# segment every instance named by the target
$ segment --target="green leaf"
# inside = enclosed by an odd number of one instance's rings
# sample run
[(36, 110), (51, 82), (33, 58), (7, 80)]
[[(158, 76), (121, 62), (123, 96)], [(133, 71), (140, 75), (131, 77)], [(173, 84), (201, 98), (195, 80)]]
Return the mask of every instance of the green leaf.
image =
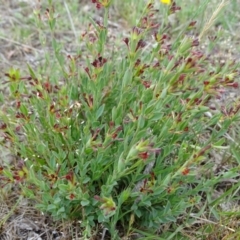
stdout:
[(60, 191), (64, 192), (64, 193), (69, 191), (69, 185), (63, 184), (58, 184), (58, 187)]
[(51, 211), (57, 209), (57, 206), (53, 204), (50, 204), (48, 205), (46, 210), (49, 211)]
[(125, 189), (121, 194), (119, 198), (119, 205), (120, 205), (126, 201), (127, 201), (130, 196), (131, 192), (132, 191), (128, 188), (129, 189)]
[(4, 169), (3, 171), (4, 175), (10, 179), (13, 179), (13, 173), (7, 169)]
[(21, 113), (23, 113), (26, 117), (28, 115), (28, 111), (27, 107), (23, 104), (21, 104), (20, 109)]
[(37, 78), (33, 70), (29, 64), (27, 62), (27, 66), (31, 76), (33, 79), (37, 79)]
[(85, 184), (89, 182), (89, 181), (92, 179), (88, 177), (84, 177), (83, 183)]
[(138, 128), (140, 129), (144, 127), (145, 121), (144, 116), (140, 115), (138, 119)]
[(61, 207), (57, 212), (58, 215), (65, 212), (65, 207)]
[(225, 142), (226, 144), (226, 139), (222, 138), (220, 139), (215, 143), (213, 144), (212, 145), (213, 148), (222, 149), (228, 149), (231, 147), (229, 146), (224, 146)]
[(149, 119), (152, 121), (157, 121), (161, 119), (162, 119), (163, 115), (163, 113), (161, 112), (157, 112), (155, 113), (154, 113), (152, 117)]
[(71, 88), (70, 93), (70, 99), (73, 100), (78, 100), (79, 96), (79, 91), (77, 87), (73, 85)]
[(81, 135), (81, 133), (78, 127), (75, 127), (73, 124), (71, 127), (71, 136), (74, 141), (76, 141), (80, 139)]
[(240, 151), (239, 150), (234, 148), (233, 146), (231, 149), (231, 151), (232, 153), (236, 160), (237, 160), (238, 164), (240, 164)]
[(126, 84), (131, 84), (133, 76), (132, 71), (132, 70), (133, 69), (129, 68), (125, 71), (122, 81), (122, 89), (123, 89), (128, 85)]
[(90, 204), (90, 201), (88, 200), (82, 200), (81, 203), (82, 206), (86, 206)]
[(100, 117), (102, 116), (105, 106), (105, 104), (101, 105), (103, 106), (100, 106), (96, 113), (96, 120)]
[(139, 219), (142, 215), (142, 212), (138, 209), (134, 211), (134, 212)]
[(62, 201), (60, 197), (58, 197), (54, 199), (54, 204), (58, 204)]

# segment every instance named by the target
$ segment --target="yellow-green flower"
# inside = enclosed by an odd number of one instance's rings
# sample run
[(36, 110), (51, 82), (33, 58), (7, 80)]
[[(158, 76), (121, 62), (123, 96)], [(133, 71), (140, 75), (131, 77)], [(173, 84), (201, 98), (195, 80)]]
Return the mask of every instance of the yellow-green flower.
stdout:
[(171, 4), (171, 0), (160, 0), (162, 3), (167, 4)]

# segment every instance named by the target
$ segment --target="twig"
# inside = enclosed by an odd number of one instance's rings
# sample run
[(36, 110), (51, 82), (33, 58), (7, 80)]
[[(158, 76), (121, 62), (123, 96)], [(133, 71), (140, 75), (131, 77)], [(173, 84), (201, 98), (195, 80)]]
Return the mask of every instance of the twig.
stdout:
[(204, 222), (210, 223), (211, 224), (218, 225), (226, 229), (227, 229), (232, 232), (235, 232), (235, 230), (226, 226), (212, 221), (207, 219), (205, 219), (195, 216), (195, 214), (190, 214), (191, 217), (195, 218)]
[(101, 240), (104, 240), (106, 234), (107, 228), (104, 228), (103, 231), (102, 235)]

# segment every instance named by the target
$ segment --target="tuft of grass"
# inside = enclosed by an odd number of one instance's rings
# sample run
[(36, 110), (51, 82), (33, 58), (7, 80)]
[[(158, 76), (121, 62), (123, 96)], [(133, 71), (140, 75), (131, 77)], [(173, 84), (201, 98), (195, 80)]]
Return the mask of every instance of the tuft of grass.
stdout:
[(199, 36), (199, 40), (201, 40), (204, 35), (211, 29), (213, 25), (216, 21), (219, 15), (219, 14), (226, 5), (229, 4), (229, 1), (223, 0), (217, 7), (210, 18), (205, 24)]

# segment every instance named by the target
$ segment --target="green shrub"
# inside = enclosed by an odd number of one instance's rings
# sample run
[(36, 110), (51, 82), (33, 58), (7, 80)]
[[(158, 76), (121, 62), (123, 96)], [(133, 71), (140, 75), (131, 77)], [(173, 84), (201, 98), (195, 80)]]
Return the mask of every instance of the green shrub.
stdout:
[[(63, 57), (57, 43), (53, 38), (53, 47), (61, 69), (60, 73), (52, 69), (52, 75), (47, 76), (38, 74), (29, 65), (29, 76), (23, 77), (20, 70), (12, 68), (6, 75), (8, 79), (7, 83), (10, 93), (8, 98), (15, 103), (1, 115), (1, 128), (4, 132), (5, 141), (9, 141), (15, 154), (19, 156), (21, 160), (8, 166), (1, 166), (1, 178), (6, 188), (13, 183), (20, 187), (22, 195), (36, 201), (36, 207), (58, 220), (66, 219), (81, 219), (85, 237), (91, 236), (91, 230), (98, 223), (102, 223), (109, 231), (113, 239), (118, 238), (122, 233), (130, 235), (138, 230), (143, 234), (155, 234), (163, 224), (171, 224), (173, 231), (177, 230), (177, 221), (187, 219), (190, 213), (199, 214), (208, 195), (222, 178), (211, 173), (212, 162), (208, 158), (211, 151), (227, 145), (224, 135), (235, 120), (238, 106), (227, 108), (223, 111), (213, 111), (210, 103), (220, 96), (225, 88), (238, 86), (234, 79), (237, 73), (234, 64), (216, 64), (200, 50), (198, 38), (188, 36), (188, 29), (175, 39), (165, 33), (165, 28), (154, 17), (156, 13), (152, 4), (148, 4), (144, 11), (138, 25), (132, 29), (129, 38), (123, 39), (122, 44), (115, 46), (108, 38), (108, 8), (104, 9), (105, 13), (103, 23), (92, 22), (89, 31), (82, 36), (88, 50), (86, 59), (80, 55)], [(55, 15), (49, 10), (49, 24), (54, 34)], [(169, 14), (179, 9), (174, 5), (170, 5)], [(170, 236), (166, 231), (159, 236)], [(55, 78), (59, 79), (59, 84), (55, 83)], [(194, 23), (190, 23), (189, 27), (194, 27)]]

